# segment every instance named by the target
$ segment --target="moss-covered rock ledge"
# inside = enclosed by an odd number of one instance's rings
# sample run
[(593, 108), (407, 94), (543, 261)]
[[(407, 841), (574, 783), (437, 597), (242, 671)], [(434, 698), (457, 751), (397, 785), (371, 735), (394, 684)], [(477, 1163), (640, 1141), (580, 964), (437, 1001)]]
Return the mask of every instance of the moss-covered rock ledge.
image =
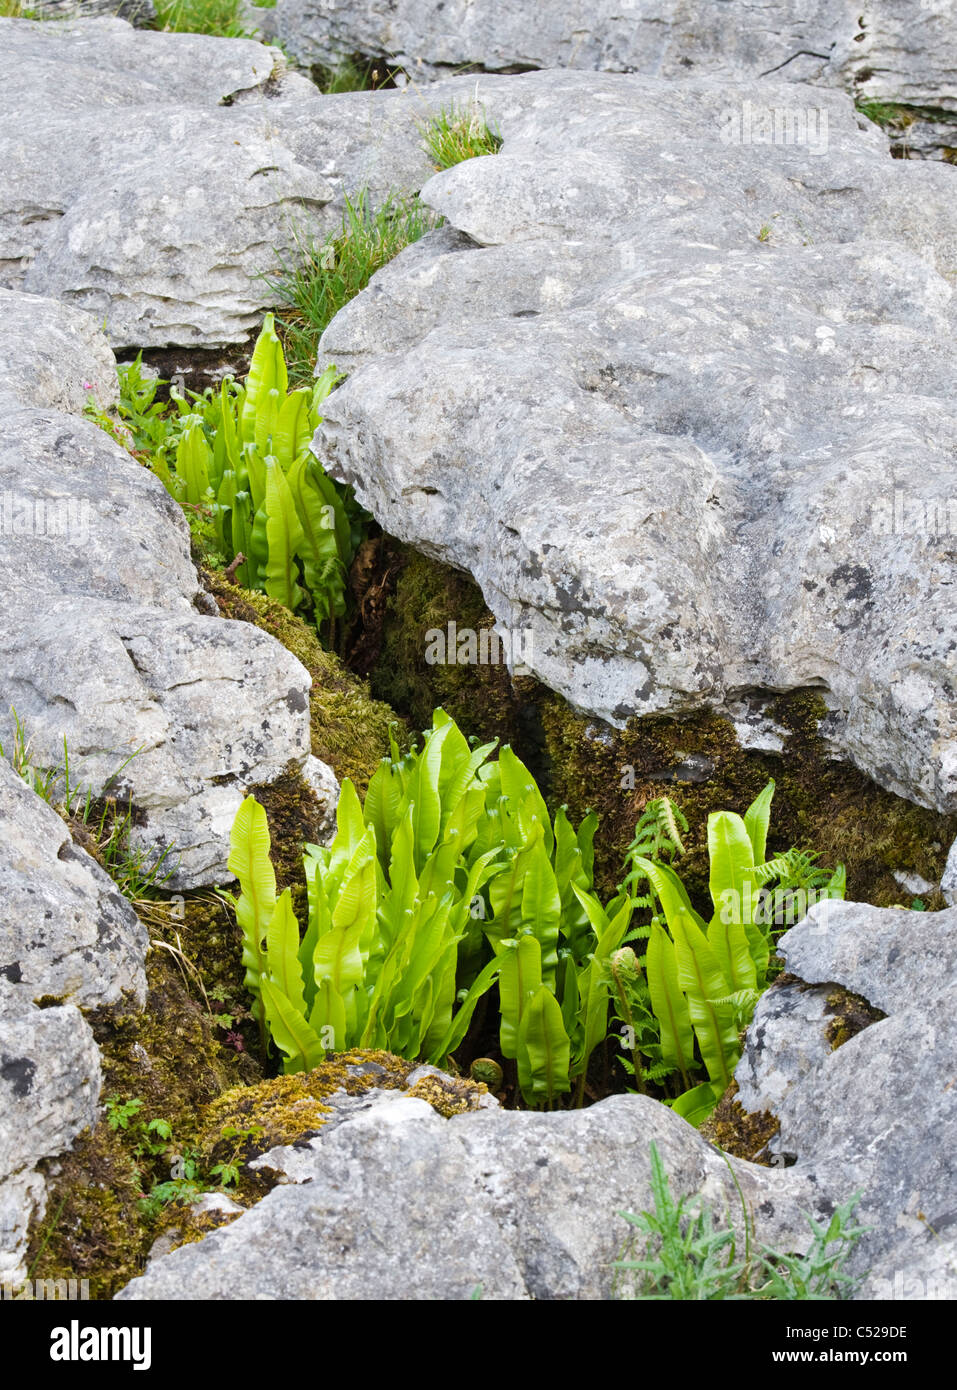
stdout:
[[(91, 1298), (106, 1299), (142, 1271), (157, 1239), (165, 1251), (199, 1239), (259, 1201), (275, 1184), (279, 1175), (267, 1166), (249, 1166), (278, 1146), (304, 1146), (328, 1123), (341, 1122), (369, 1093), (398, 1092), (425, 1101), (444, 1118), (493, 1103), (484, 1084), (453, 1077), (385, 1053), (356, 1051), (335, 1055), (309, 1073), (243, 1082), (260, 1072), (216, 1045), (206, 1022), (177, 987), (176, 970), (162, 957), (153, 967), (147, 1013), (112, 1036), (100, 1034), (106, 1077), (104, 1114), (94, 1130), (83, 1135), (69, 1154), (48, 1166), (49, 1194), (46, 1218), (35, 1228), (28, 1259), (35, 1279), (87, 1279)], [(195, 1192), (213, 1194), (218, 1200), (189, 1201), (187, 1192), (164, 1201), (149, 1192), (185, 1161), (195, 1170)], [(158, 1154), (141, 1153), (145, 1128), (157, 1118), (169, 1121), (170, 1143), (158, 1142)], [(139, 1099), (144, 1102), (125, 1129), (110, 1123), (119, 1104)]]

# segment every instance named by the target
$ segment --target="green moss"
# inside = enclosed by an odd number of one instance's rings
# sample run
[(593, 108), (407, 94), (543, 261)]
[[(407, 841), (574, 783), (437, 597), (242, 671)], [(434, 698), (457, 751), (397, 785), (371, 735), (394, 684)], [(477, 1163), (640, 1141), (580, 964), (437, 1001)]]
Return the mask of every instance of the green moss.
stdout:
[(135, 1171), (119, 1138), (103, 1123), (79, 1137), (69, 1153), (45, 1164), (48, 1191), (45, 1219), (33, 1229), (26, 1263), (34, 1279), (88, 1280), (91, 1299), (109, 1298), (141, 1270), (149, 1247), (149, 1233), (142, 1228), (137, 1203), (140, 1193)]
[(839, 986), (834, 986), (827, 996), (826, 1011), (830, 1019), (825, 1033), (833, 1052), (870, 1025), (885, 1018), (886, 1014), (870, 1005), (866, 999)]
[[(211, 1209), (199, 1210), (194, 1204), (176, 1203), (165, 1208), (158, 1221), (158, 1233), (162, 1243), (156, 1254), (165, 1253), (182, 1245), (198, 1242), (213, 1231), (231, 1223), (241, 1215), (241, 1211)], [(238, 1196), (230, 1190), (227, 1194), (236, 1202)]]
[[(771, 776), (776, 782), (768, 855), (796, 846), (818, 851), (822, 865), (846, 864), (849, 898), (885, 906), (899, 900), (901, 890), (893, 876), (894, 869), (915, 872), (932, 882), (940, 881), (949, 845), (957, 835), (957, 816), (941, 816), (888, 793), (850, 766), (830, 759), (817, 727), (825, 709), (818, 693), (805, 691), (779, 697), (767, 711), (789, 733), (783, 754), (746, 752), (739, 747), (731, 722), (708, 712), (679, 720), (656, 716), (630, 722), (621, 732), (574, 714), (558, 696), (547, 694), (541, 705), (553, 803), (567, 803), (576, 824), (589, 808), (598, 811), (601, 822), (596, 840), (596, 881), (608, 893), (620, 875), (621, 854), (631, 838), (637, 817), (648, 800), (665, 792), (676, 800), (689, 819), (688, 852), (681, 862), (681, 874), (694, 898), (708, 898), (707, 814), (720, 808), (742, 812)], [(937, 893), (927, 900), (930, 907), (943, 906)]]
[(267, 596), (242, 589), (217, 574), (206, 572), (203, 577), (224, 617), (252, 623), (275, 637), (306, 667), (313, 679), (310, 701), (312, 753), (332, 767), (339, 780), (349, 776), (362, 794), (382, 757), (388, 753), (390, 724), (395, 724), (400, 745), (408, 743), (408, 732), (396, 712), (370, 695), (368, 685), (345, 668), (338, 657), (322, 648), (315, 630)]
[(396, 545), (401, 568), (387, 606), (379, 655), (370, 677), (372, 692), (406, 715), (415, 730), (430, 727), (434, 708), (442, 706), (468, 734), (515, 744), (521, 740), (523, 719), (535, 710), (527, 698), (538, 683), (524, 678), (513, 683), (505, 664), (468, 665), (430, 664), (426, 661), (426, 633), (433, 628), (447, 633), (449, 621), (455, 621), (458, 631), (491, 629), (495, 622), (477, 585), (467, 576), (406, 547)]
[(408, 1096), (425, 1100), (439, 1114), (446, 1118), (478, 1108), (482, 1097), (488, 1094), (488, 1086), (470, 1079), (431, 1074), (421, 1078), (408, 1089)]
[(196, 1110), (223, 1090), (246, 1078), (251, 1058), (224, 1047), (217, 1034), (221, 1031), (189, 989), (172, 954), (152, 948), (147, 959), (148, 993), (145, 1012), (118, 1025), (93, 1024), (103, 1058), (104, 1075), (103, 1096), (138, 1097), (146, 1101), (141, 1117), (168, 1119), (179, 1142), (194, 1130)]
[(318, 1132), (329, 1109), (320, 1098), (326, 1093), (315, 1072), (273, 1078), (248, 1087), (232, 1088), (207, 1107), (200, 1130), (200, 1144), (203, 1152), (214, 1162), (228, 1158), (231, 1141), (223, 1132), (234, 1128), (244, 1132), (253, 1131), (239, 1156), (244, 1164), (275, 1146), (289, 1144)]
[[(252, 1057), (224, 1047), (218, 1039), (223, 1032), (209, 1016), (184, 962), (187, 947), (209, 962), (211, 981), (220, 970), (227, 988), (239, 989), (235, 976), (237, 958), (228, 947), (207, 946), (225, 919), (206, 902), (190, 903), (178, 928), (182, 960), (163, 948), (152, 948), (147, 959), (148, 996), (143, 1013), (118, 1021), (96, 1014), (89, 1016), (104, 1063), (102, 1098), (143, 1099), (140, 1120), (166, 1119), (172, 1127), (172, 1149), (180, 1152), (193, 1146), (200, 1109), (222, 1091), (261, 1073)], [(136, 1136), (130, 1131), (112, 1131), (103, 1119), (77, 1141), (69, 1153), (45, 1164), (48, 1179), (47, 1216), (32, 1230), (27, 1261), (37, 1279), (89, 1279), (91, 1297), (109, 1298), (142, 1269), (160, 1223), (138, 1209), (143, 1183), (170, 1176), (164, 1158), (153, 1160), (153, 1170), (138, 1168), (131, 1149)], [(151, 935), (158, 931), (155, 921), (150, 922)]]
[(337, 1090), (357, 1097), (374, 1088), (408, 1091), (409, 1095), (424, 1099), (444, 1118), (477, 1107), (480, 1098), (488, 1092), (485, 1085), (443, 1074), (423, 1076), (409, 1089), (408, 1078), (419, 1065), (383, 1051), (357, 1049), (333, 1055), (313, 1071), (276, 1077), (251, 1086), (232, 1088), (205, 1107), (196, 1140), (206, 1168), (218, 1162), (238, 1161), (241, 1166), (239, 1200), (258, 1199), (274, 1182), (267, 1172), (248, 1169), (249, 1162), (279, 1145), (291, 1145), (317, 1134), (331, 1109), (325, 1102)]
[(767, 1111), (751, 1113), (745, 1111), (737, 1097), (737, 1083), (733, 1081), (712, 1114), (699, 1130), (702, 1136), (728, 1154), (764, 1166), (771, 1166), (766, 1151), (769, 1140), (779, 1131), (780, 1121)]

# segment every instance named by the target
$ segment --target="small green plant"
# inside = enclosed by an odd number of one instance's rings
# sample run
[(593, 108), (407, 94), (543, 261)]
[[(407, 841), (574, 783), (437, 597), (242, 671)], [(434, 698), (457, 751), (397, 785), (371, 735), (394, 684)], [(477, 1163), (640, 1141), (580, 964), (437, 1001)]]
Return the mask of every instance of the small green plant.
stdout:
[(145, 1103), (141, 1098), (133, 1098), (123, 1102), (115, 1096), (107, 1099), (104, 1104), (108, 1126), (113, 1131), (129, 1129), (132, 1122), (136, 1120)]
[(286, 351), (291, 381), (301, 384), (312, 380), (320, 336), (338, 311), (368, 285), (373, 274), (442, 221), (417, 199), (391, 195), (379, 206), (374, 208), (365, 189), (353, 200), (346, 196), (341, 229), (320, 243), (305, 239), (300, 241), (295, 258), (287, 262), (280, 257), (280, 270), (264, 278), (282, 306), (277, 312), (279, 329)]
[(575, 832), (562, 808), (553, 823), (531, 774), (507, 746), (492, 763), (493, 743), (472, 749), (452, 719), (438, 709), (423, 746), (402, 757), (395, 745), (370, 782), (363, 807), (350, 781), (344, 781), (337, 812), (337, 834), (330, 848), (307, 846), (305, 862), (310, 921), (301, 938), (288, 889), (278, 898), (265, 813), (253, 797), (246, 798), (234, 825), (229, 866), (240, 882), (241, 895), (232, 900), (243, 936), (246, 983), (255, 1000), (255, 1015), (285, 1056), (286, 1071), (307, 1070), (321, 1063), (328, 1049), (386, 1048), (408, 1058), (440, 1063), (461, 1044), (478, 1001), (498, 982), (502, 1055), (516, 1062), (519, 1085), (527, 1105), (552, 1104), (578, 1080), (581, 1102), (589, 1058), (607, 1034), (608, 994), (600, 967), (626, 933), (632, 908), (626, 900), (610, 918), (591, 891), (594, 815)]
[(167, 447), (172, 426), (167, 402), (157, 399), (158, 388), (169, 384), (157, 376), (144, 371), (141, 352), (133, 362), (116, 365), (120, 388), (120, 398), (116, 407), (119, 423), (112, 415), (98, 407), (91, 396), (83, 412), (117, 442), (142, 461)]
[[(140, 1209), (149, 1215), (155, 1215), (161, 1206), (177, 1197), (198, 1195), (198, 1186), (194, 1183), (195, 1163), (190, 1160), (191, 1171), (168, 1181), (151, 1181), (151, 1173), (160, 1158), (167, 1159), (171, 1152), (172, 1128), (168, 1121), (158, 1117), (147, 1121), (141, 1115), (146, 1101), (138, 1097), (123, 1100), (116, 1095), (105, 1099), (104, 1108), (108, 1127), (115, 1133), (122, 1133), (125, 1137), (125, 1144), (137, 1181), (144, 1191), (139, 1203)], [(189, 1184), (188, 1193), (182, 1189), (184, 1182)]]
[(14, 723), (14, 737), (8, 754), (0, 741), (0, 757), (6, 757), (15, 773), (39, 796), (51, 805), (54, 801), (55, 788), (60, 776), (55, 769), (40, 768), (34, 761), (31, 750), (31, 742), (26, 736), (24, 727), (15, 710), (11, 708), (11, 713)]
[(883, 128), (898, 131), (905, 130), (917, 120), (921, 113), (921, 109), (899, 104), (865, 100), (856, 102), (856, 109), (869, 120)]
[(157, 0), (156, 7), (157, 16), (156, 27), (170, 32), (192, 32), (221, 37), (247, 37), (249, 32), (243, 20), (243, 8), (241, 0)]
[(241, 1168), (240, 1158), (244, 1148), (262, 1135), (263, 1129), (257, 1123), (243, 1127), (231, 1125), (224, 1128), (221, 1133), (221, 1139), (234, 1141), (229, 1157), (216, 1163), (209, 1171), (209, 1179), (217, 1179), (222, 1188), (238, 1185)]
[[(637, 908), (651, 910), (650, 921), (637, 925), (605, 966), (618, 1018), (626, 1028), (630, 1054), (622, 1062), (639, 1082), (681, 1082), (672, 1108), (695, 1125), (702, 1123), (727, 1088), (741, 1052), (740, 1036), (771, 976), (775, 929), (795, 924), (815, 900), (844, 897), (846, 879), (842, 865), (830, 874), (816, 867), (814, 855), (795, 849), (766, 861), (766, 849), (775, 784), (770, 781), (742, 817), (732, 812), (714, 812), (707, 818), (712, 916), (707, 923), (696, 911), (672, 862), (682, 853), (687, 822), (667, 798), (648, 804), (626, 856), (627, 873), (610, 913), (630, 897)], [(626, 942), (647, 939), (646, 954), (639, 959)], [(703, 1065), (709, 1080), (696, 1081)]]
[(227, 376), (218, 391), (182, 395), (174, 391), (170, 403), (156, 400), (160, 380), (144, 375), (140, 357), (120, 370), (119, 426), (91, 403), (87, 412), (158, 476), (183, 509), (206, 565), (230, 571), (244, 587), (263, 591), (292, 610), (307, 612), (333, 647), (337, 622), (346, 612), (346, 575), (361, 534), (361, 514), (348, 493), (341, 492), (326, 475), (309, 447), (320, 419), (319, 406), (340, 378), (333, 366), (307, 388), (289, 391), (286, 363), (272, 315), (267, 315), (256, 343), (244, 386)]
[(813, 1237), (808, 1254), (778, 1253), (766, 1247), (752, 1252), (749, 1217), (742, 1198), (746, 1242), (745, 1257), (737, 1261), (734, 1229), (716, 1219), (712, 1209), (698, 1197), (672, 1198), (668, 1176), (656, 1145), (650, 1144), (651, 1185), (655, 1211), (619, 1214), (644, 1238), (639, 1249), (634, 1249), (639, 1236), (628, 1239), (624, 1256), (614, 1264), (620, 1297), (657, 1301), (775, 1300), (798, 1301), (848, 1298), (857, 1282), (843, 1272), (843, 1265), (867, 1228), (854, 1225), (851, 1218), (860, 1198), (857, 1194), (835, 1211), (826, 1227), (807, 1216)]
[(484, 112), (476, 106), (457, 108), (453, 107), (442, 110), (426, 124), (420, 127), (425, 148), (437, 169), (443, 170), (470, 159), (495, 154), (502, 146), (502, 137), (488, 125)]
[(111, 1131), (124, 1135), (124, 1143), (135, 1178), (143, 1193), (137, 1205), (146, 1218), (154, 1219), (163, 1208), (174, 1202), (193, 1203), (206, 1191), (221, 1190), (238, 1183), (240, 1171), (239, 1158), (244, 1144), (262, 1133), (261, 1127), (254, 1125), (244, 1129), (230, 1127), (223, 1131), (223, 1138), (236, 1140), (233, 1150), (228, 1158), (214, 1165), (204, 1178), (200, 1153), (187, 1146), (179, 1149), (174, 1145), (172, 1125), (160, 1116), (147, 1121), (142, 1115), (146, 1102), (138, 1096), (124, 1100), (112, 1095), (104, 1103), (106, 1121)]
[[(35, 793), (59, 812), (76, 839), (104, 868), (123, 895), (136, 904), (150, 897), (167, 883), (176, 867), (165, 867), (174, 850), (170, 845), (154, 858), (147, 851), (131, 849), (132, 809), (128, 799), (110, 794), (110, 790), (141, 750), (137, 750), (123, 761), (105, 783), (102, 792), (96, 797), (88, 787), (85, 791), (71, 782), (68, 742), (64, 736), (62, 766), (50, 768), (38, 765), (33, 758), (30, 742), (15, 709), (10, 709), (15, 726), (9, 761), (13, 769)], [(0, 742), (0, 756), (7, 755)]]
[(164, 450), (154, 453), (149, 464), (183, 508), (204, 508), (209, 512), (220, 553), (235, 564), (236, 579), (246, 587), (261, 590), (290, 609), (309, 608), (318, 628), (327, 623), (331, 633), (335, 620), (345, 612), (345, 581), (353, 550), (352, 528), (341, 497), (311, 452), (310, 445), (320, 417), (317, 409), (339, 379), (332, 367), (311, 388), (289, 392), (285, 360), (272, 315), (267, 316), (255, 347), (244, 388), (227, 378), (218, 393), (193, 398), (193, 406), (177, 397), (181, 417), (173, 461)]
[(132, 807), (128, 798), (111, 796), (110, 789), (118, 782), (126, 768), (142, 750), (138, 749), (121, 762), (104, 784), (101, 794), (94, 797), (92, 790), (76, 786), (71, 780), (68, 744), (64, 737), (62, 767), (56, 770), (55, 781), (63, 780), (62, 797), (56, 800), (56, 807), (78, 840), (97, 860), (110, 876), (122, 894), (135, 904), (152, 896), (167, 883), (175, 871), (175, 866), (166, 867), (174, 848), (169, 845), (153, 858), (148, 851), (131, 849)]
[(352, 92), (376, 90), (382, 87), (392, 85), (395, 74), (382, 60), (360, 60), (344, 56), (333, 68), (315, 64), (312, 69), (312, 79), (324, 95), (333, 95)]
[[(101, 797), (94, 798), (91, 791), (70, 793), (68, 780), (66, 798), (60, 810), (78, 841), (93, 855), (110, 876), (122, 895), (136, 906), (154, 897), (157, 891), (165, 887), (175, 871), (175, 865), (168, 867), (174, 849), (169, 845), (154, 857), (148, 851), (132, 849), (130, 843), (133, 824), (132, 808), (129, 803), (109, 796), (110, 778)], [(68, 779), (67, 749), (64, 753), (66, 774)]]

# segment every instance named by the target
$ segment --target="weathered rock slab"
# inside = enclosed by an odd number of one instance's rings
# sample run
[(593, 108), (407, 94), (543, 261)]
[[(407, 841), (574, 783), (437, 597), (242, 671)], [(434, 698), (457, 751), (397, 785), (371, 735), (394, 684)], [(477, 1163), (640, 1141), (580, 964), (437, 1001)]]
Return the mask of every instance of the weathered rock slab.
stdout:
[(660, 0), (539, 0), (534, 6), (515, 0), (359, 0), (344, 6), (336, 0), (278, 0), (274, 22), (276, 34), (298, 61), (332, 66), (355, 53), (392, 60), (418, 81), (469, 68), (501, 73), (558, 67), (632, 73), (675, 80), (705, 76), (728, 80), (784, 80), (846, 86), (868, 100), (957, 110), (953, 79), (957, 66), (957, 38), (947, 3), (914, 5), (911, 0), (874, 0), (865, 7), (848, 0), (771, 0), (757, 7), (748, 0), (730, 0), (717, 6), (704, 0), (664, 3)]
[[(727, 1165), (693, 1130), (664, 1107), (640, 1097), (615, 1097), (584, 1111), (546, 1115), (492, 1110), (441, 1119), (421, 1100), (401, 1096), (360, 1111), (310, 1144), (310, 1155), (294, 1154), (296, 1181), (279, 1187), (228, 1227), (154, 1262), (118, 1296), (122, 1298), (250, 1298), (468, 1300), (480, 1285), (483, 1299), (607, 1298), (628, 1228), (617, 1212), (650, 1206), (648, 1145), (657, 1142), (677, 1192), (700, 1190), (734, 1221), (741, 1204)], [(735, 1163), (734, 1170), (755, 1213), (762, 1238), (803, 1246), (807, 1232), (798, 1208), (817, 1201), (812, 1185), (786, 1174)]]
[(145, 997), (144, 963), (147, 945), (146, 932), (129, 903), (121, 896), (106, 873), (74, 843), (65, 822), (0, 758), (0, 974), (26, 998), (121, 1012), (142, 1007)]
[(417, 189), (434, 170), (421, 143), (420, 123), (450, 94), (388, 91), (323, 96), (303, 75), (290, 71), (282, 52), (252, 40), (135, 30), (121, 20), (109, 18), (50, 24), (0, 19), (0, 160), (5, 174), (0, 196), (0, 285), (55, 297), (93, 313), (117, 349), (246, 347), (276, 297), (268, 279), (342, 224), (343, 198), (366, 188), (373, 205), (391, 193)]
[(957, 1182), (953, 1137), (957, 1130), (957, 1099), (954, 1095), (954, 1058), (957, 1053), (957, 983), (858, 1033), (787, 1094), (777, 1111), (781, 1129), (769, 1145), (776, 1154), (796, 1157), (796, 1172), (811, 1173), (826, 1190), (839, 1181), (862, 1196), (857, 1218), (871, 1229), (851, 1258), (851, 1268), (865, 1274), (878, 1262), (906, 1271), (912, 1242), (941, 1241), (949, 1256), (951, 1297), (957, 1293), (954, 1193)]
[(194, 606), (199, 590), (185, 518), (160, 481), (90, 421), (64, 411), (80, 411), (88, 393), (108, 404), (115, 392), (115, 370), (107, 343), (87, 314), (9, 291), (0, 296), (0, 352), (6, 372), (6, 426), (0, 446), (0, 577), (6, 600), (0, 639), (0, 742), (11, 748), (16, 715), (25, 730), (36, 766), (63, 769), (65, 741), (72, 788), (130, 797), (136, 808), (131, 846), (150, 860), (166, 848), (170, 888), (225, 881), (230, 824), (248, 787), (275, 780), (290, 764), (307, 770), (319, 794), (334, 804), (334, 777), (310, 761), (309, 674), (283, 646), (252, 625), (207, 616)]
[(31, 16), (41, 19), (77, 19), (115, 16), (137, 27), (148, 27), (156, 21), (156, 10), (152, 0), (31, 0), (28, 8)]
[(17, 1285), (27, 1275), (23, 1260), (32, 1218), (43, 1214), (46, 1186), (36, 1164), (67, 1149), (78, 1133), (95, 1123), (100, 1085), (100, 1056), (90, 1028), (75, 1005), (38, 1009), (20, 992), (0, 981), (0, 1284)]
[(0, 344), (0, 393), (11, 397), (20, 407), (47, 408), (79, 415), (91, 399), (104, 411), (116, 403), (119, 393), (115, 359), (100, 329), (90, 315), (42, 297), (0, 289), (0, 321), (4, 325)]
[(29, 109), (77, 113), (100, 110), (105, 115), (111, 108), (212, 107), (235, 98), (241, 91), (261, 88), (273, 75), (278, 54), (246, 39), (212, 39), (204, 35), (136, 31), (131, 25), (118, 17), (86, 17), (55, 24), (3, 19), (0, 23), (0, 89), (5, 110), (25, 112)]
[(949, 851), (941, 884), (941, 889), (947, 902), (953, 906), (957, 906), (957, 841), (955, 841)]
[[(779, 1130), (768, 1145), (777, 1162), (795, 1164), (789, 1171), (810, 1175), (827, 1191), (840, 1181), (862, 1196), (856, 1219), (871, 1228), (852, 1256), (851, 1269), (867, 1277), (857, 1298), (953, 1298), (957, 1293), (954, 1193), (957, 1168), (953, 1157), (957, 1118), (953, 1079), (957, 1042), (957, 909), (931, 913), (876, 909), (863, 904), (827, 902), (818, 905), (778, 943), (790, 971), (808, 983), (772, 988), (758, 1004), (738, 1070), (741, 1103), (748, 1109), (766, 1109), (779, 1119)], [(836, 1047), (829, 1035), (826, 1006), (814, 1017), (817, 1001), (825, 1005), (835, 985), (864, 998), (873, 1009), (887, 1013)]]
[(430, 180), (422, 197), (450, 223), (387, 265), (326, 329), (319, 355), (350, 374), (328, 402), (315, 445), (390, 533), (473, 575), (524, 664), (577, 708), (619, 725), (633, 715), (737, 709), (743, 696), (812, 687), (826, 699), (831, 746), (890, 790), (942, 811), (957, 807), (957, 720), (951, 695), (957, 620), (948, 598), (957, 556), (946, 520), (957, 426), (951, 383), (957, 364), (952, 276), (957, 259), (957, 205), (949, 167), (887, 160), (885, 139), (839, 93), (767, 87), (769, 103), (816, 102), (829, 117), (819, 145), (759, 143), (727, 123), (750, 100), (748, 87), (567, 72), (477, 80), (471, 97), (505, 136), (500, 154), (463, 163)]
[(95, 1122), (100, 1085), (100, 1058), (93, 1034), (80, 1009), (121, 1016), (142, 1007), (146, 991), (144, 966), (148, 935), (133, 910), (98, 864), (74, 843), (62, 818), (0, 757), (0, 1283), (14, 1284), (25, 1276), (23, 1261), (31, 1220), (43, 1212), (46, 1185), (37, 1164), (68, 1149), (76, 1135)]
[(774, 1112), (795, 1081), (826, 1061), (832, 1050), (827, 1034), (830, 1021), (827, 1006), (828, 989), (797, 982), (775, 984), (760, 1000), (745, 1038), (743, 1053), (734, 1075), (738, 1088), (737, 1098), (744, 1109), (751, 1113)]
[(791, 929), (780, 943), (790, 971), (811, 984), (836, 982), (867, 999), (872, 1006), (889, 1014), (901, 1011), (957, 981), (957, 908), (934, 912), (874, 908), (862, 903), (825, 901), (815, 905), (800, 926)]

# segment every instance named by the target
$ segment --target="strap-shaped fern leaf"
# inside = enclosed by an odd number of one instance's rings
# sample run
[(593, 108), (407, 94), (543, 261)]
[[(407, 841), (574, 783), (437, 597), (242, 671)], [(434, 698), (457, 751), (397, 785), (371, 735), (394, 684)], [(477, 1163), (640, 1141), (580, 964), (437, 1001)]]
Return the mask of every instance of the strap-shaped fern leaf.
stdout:
[(234, 819), (227, 869), (240, 881), (241, 894), (235, 905), (237, 919), (243, 938), (243, 963), (246, 967), (246, 985), (258, 1003), (261, 977), (266, 971), (265, 939), (276, 903), (276, 880), (270, 857), (270, 839), (266, 812), (253, 796), (247, 796)]

